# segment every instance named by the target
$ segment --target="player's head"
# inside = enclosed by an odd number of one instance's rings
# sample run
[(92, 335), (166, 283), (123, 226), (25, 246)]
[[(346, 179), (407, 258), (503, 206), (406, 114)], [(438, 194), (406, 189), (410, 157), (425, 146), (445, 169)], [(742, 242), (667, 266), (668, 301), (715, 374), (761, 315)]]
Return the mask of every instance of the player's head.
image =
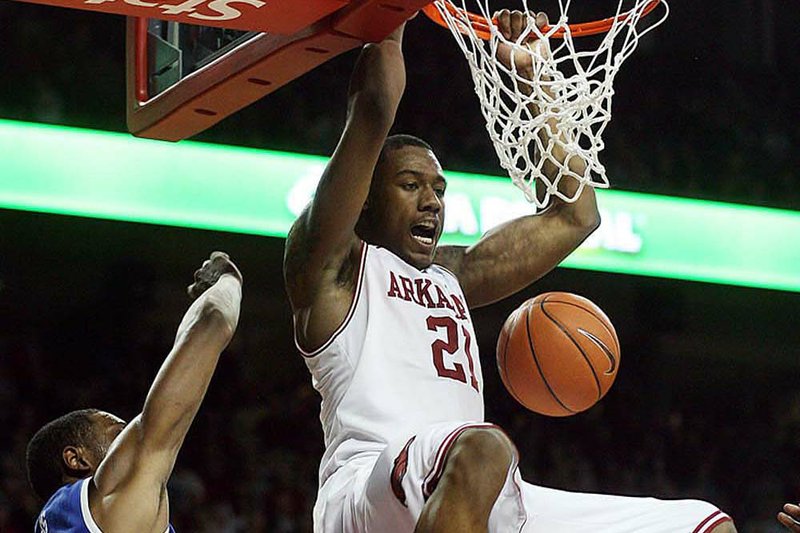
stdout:
[(37, 496), (46, 501), (56, 490), (66, 483), (92, 476), (108, 451), (109, 447), (125, 425), (123, 421), (113, 415), (94, 409), (85, 409), (71, 412), (50, 422), (37, 431), (28, 444), (26, 458), (29, 482)]
[(446, 183), (441, 166), (428, 143), (412, 135), (394, 135), (387, 138), (376, 165), (369, 195), (357, 227), (358, 235), (368, 242), (385, 247), (418, 268), (425, 268), (431, 264), (437, 244), (442, 232), (444, 217), (444, 194)]

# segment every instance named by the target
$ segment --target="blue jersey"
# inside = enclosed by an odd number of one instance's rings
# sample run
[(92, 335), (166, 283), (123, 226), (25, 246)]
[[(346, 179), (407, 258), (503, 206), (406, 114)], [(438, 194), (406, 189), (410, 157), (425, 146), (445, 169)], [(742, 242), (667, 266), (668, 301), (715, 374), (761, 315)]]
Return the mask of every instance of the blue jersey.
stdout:
[[(38, 517), (35, 526), (35, 533), (103, 533), (92, 518), (89, 507), (88, 490), (91, 477), (62, 487), (48, 500)], [(173, 527), (169, 524), (168, 533), (175, 533)]]

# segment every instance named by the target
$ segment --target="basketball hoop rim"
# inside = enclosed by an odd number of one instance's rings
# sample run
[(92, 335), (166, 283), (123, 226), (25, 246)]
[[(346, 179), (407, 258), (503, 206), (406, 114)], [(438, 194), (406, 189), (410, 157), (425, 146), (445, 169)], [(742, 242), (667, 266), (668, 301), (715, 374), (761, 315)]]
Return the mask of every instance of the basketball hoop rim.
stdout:
[[(451, 0), (442, 0), (448, 11), (462, 20), (468, 20), (475, 32), (476, 36), (484, 40), (491, 40), (491, 28), (497, 24), (495, 19), (490, 20), (481, 15), (470, 12), (454, 5)], [(625, 21), (631, 14), (631, 10), (618, 15), (599, 20), (567, 25), (570, 33), (573, 37), (581, 37), (595, 35), (609, 31), (616, 21)], [(447, 21), (443, 17), (438, 8), (432, 2), (421, 9), (426, 16), (434, 22), (444, 27), (448, 27)], [(658, 6), (662, 0), (650, 0), (642, 11), (641, 17), (646, 16)], [(567, 30), (562, 28), (554, 32), (550, 37), (557, 38), (563, 38)], [(549, 32), (552, 26), (545, 26), (540, 30), (544, 33)]]

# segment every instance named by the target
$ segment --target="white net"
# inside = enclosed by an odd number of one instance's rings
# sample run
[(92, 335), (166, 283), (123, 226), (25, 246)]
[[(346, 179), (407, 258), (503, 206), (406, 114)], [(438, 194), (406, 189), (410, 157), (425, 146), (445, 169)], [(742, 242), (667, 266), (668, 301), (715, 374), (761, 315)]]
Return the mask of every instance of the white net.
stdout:
[[(538, 211), (547, 207), (554, 196), (566, 202), (574, 202), (586, 185), (603, 188), (609, 185), (599, 154), (604, 148), (602, 134), (610, 120), (614, 78), (624, 60), (634, 51), (641, 37), (667, 19), (668, 7), (664, 0), (660, 2), (661, 14), (648, 16), (647, 23), (638, 24), (651, 0), (617, 0), (616, 13), (607, 32), (590, 38), (575, 36), (568, 25), (569, 0), (558, 0), (560, 12), (544, 32), (537, 27), (533, 16), (529, 17), (524, 32), (513, 42), (506, 39), (493, 24), (489, 24), (490, 35), (483, 40), (464, 12), (470, 11), (492, 20), (491, 0), (437, 0), (435, 4), (467, 58), (490, 138), (496, 149), (501, 165)], [(513, 57), (525, 53), (532, 58), (533, 74), (521, 75), (513, 60), (509, 69), (498, 60), (498, 47), (504, 44), (511, 47)], [(521, 0), (520, 11), (532, 13), (527, 0)]]

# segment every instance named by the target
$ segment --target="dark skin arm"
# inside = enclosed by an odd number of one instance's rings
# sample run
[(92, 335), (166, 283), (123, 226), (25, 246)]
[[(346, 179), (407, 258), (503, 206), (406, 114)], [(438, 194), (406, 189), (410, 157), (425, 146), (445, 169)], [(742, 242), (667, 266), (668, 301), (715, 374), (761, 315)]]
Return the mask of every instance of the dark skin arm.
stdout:
[(289, 233), (284, 261), (284, 274), (288, 294), (293, 311), (298, 339), (304, 347), (313, 348), (325, 341), (343, 320), (354, 297), (354, 275), (359, 256), (361, 242), (356, 235), (355, 228), (368, 195), (374, 171), (381, 149), (391, 127), (405, 87), (405, 70), (401, 47), (404, 25), (380, 43), (366, 45), (362, 51), (351, 78), (346, 126), (335, 151), (325, 170), (311, 204), (298, 218)]
[[(475, 308), (496, 302), (524, 288), (554, 268), (583, 242), (600, 223), (595, 194), (591, 187), (585, 187), (576, 201), (568, 203), (556, 199), (545, 213), (517, 218), (489, 231), (472, 247), (443, 246), (438, 249), (434, 261), (448, 268), (458, 276), (470, 307)], [(525, 28), (525, 17), (523, 13), (504, 10), (496, 14), (499, 29), (508, 40), (516, 40)], [(533, 78), (533, 65), (529, 56), (517, 53), (513, 58), (509, 47), (501, 45), (498, 50), (498, 58), (508, 66), (513, 59), (519, 73), (529, 79)], [(571, 169), (581, 175), (585, 169), (585, 162), (577, 157), (571, 157), (557, 144), (553, 152), (554, 157), (561, 162), (567, 162)], [(578, 186), (576, 180), (567, 179), (559, 181), (559, 189), (568, 196), (575, 194)], [(549, 130), (545, 129), (540, 135), (558, 135), (556, 124), (551, 123)], [(535, 22), (540, 26), (547, 24), (547, 18), (539, 13)], [(544, 172), (551, 178), (556, 171), (554, 167), (545, 165)]]
[(205, 394), (221, 353), (229, 343), (238, 323), (241, 295), (241, 274), (226, 254), (215, 252), (195, 274), (195, 282), (189, 288), (189, 295), (195, 300), (188, 309), (179, 327), (173, 348), (163, 363), (147, 396), (142, 413), (132, 420), (118, 436), (94, 474), (89, 493), (89, 502), (92, 515), (102, 530), (118, 533), (164, 533), (168, 524), (168, 503), (166, 485), (180, 448)]

